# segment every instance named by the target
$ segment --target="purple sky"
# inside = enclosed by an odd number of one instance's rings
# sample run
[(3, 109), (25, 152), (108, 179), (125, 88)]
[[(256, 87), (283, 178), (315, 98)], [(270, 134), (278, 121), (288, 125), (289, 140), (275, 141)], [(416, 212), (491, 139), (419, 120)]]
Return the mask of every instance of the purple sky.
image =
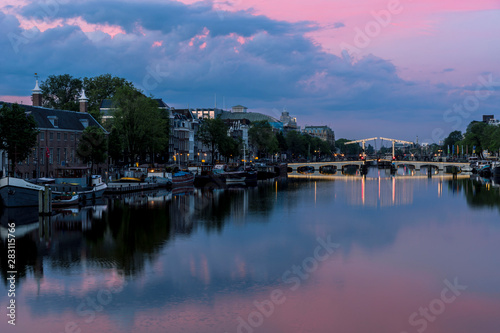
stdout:
[(303, 125), (330, 125), (338, 137), (359, 138), (378, 136), (412, 140), (418, 135), (420, 143), (437, 141), (454, 129), (464, 130), (470, 121), (480, 119), (482, 114), (493, 114), (500, 118), (500, 71), (498, 57), (500, 53), (500, 2), (496, 0), (455, 1), (405, 0), (311, 0), (159, 1), (70, 1), (66, 0), (16, 1), (0, 0), (0, 100), (30, 103), (29, 94), (34, 85), (33, 75), (37, 71), (42, 81), (49, 75), (68, 73), (76, 77), (93, 76), (106, 73), (126, 78), (145, 91), (175, 107), (213, 107), (217, 96), (217, 106), (245, 105), (251, 110), (278, 117), (284, 107)]

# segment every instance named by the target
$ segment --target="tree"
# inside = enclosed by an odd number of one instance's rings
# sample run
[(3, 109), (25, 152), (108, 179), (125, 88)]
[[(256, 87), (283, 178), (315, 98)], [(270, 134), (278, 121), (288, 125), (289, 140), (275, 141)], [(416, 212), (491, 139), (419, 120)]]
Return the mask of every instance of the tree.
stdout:
[(79, 78), (74, 78), (68, 74), (62, 75), (51, 75), (46, 80), (41, 83), (40, 88), (42, 92), (43, 102), (43, 106), (50, 108), (74, 111), (79, 111), (79, 104), (78, 100), (83, 86), (83, 81)]
[(451, 150), (452, 145), (453, 146), (463, 139), (463, 136), (461, 131), (456, 130), (456, 131), (451, 132), (445, 140), (444, 139), (443, 145), (445, 149), (446, 150), (449, 146)]
[(239, 156), (240, 156), (241, 152), (242, 141), (234, 138), (230, 136), (226, 136), (222, 141), (220, 145), (219, 146), (219, 150), (220, 154), (228, 159), (231, 157), (235, 158)]
[(347, 155), (358, 155), (361, 153), (362, 149), (359, 145), (360, 144), (349, 144), (347, 145), (344, 143), (349, 142), (353, 140), (342, 138), (337, 140), (336, 140), (335, 144), (337, 148), (339, 148), (341, 153)]
[(112, 98), (118, 89), (125, 86), (132, 88), (133, 84), (125, 79), (118, 77), (112, 77), (110, 73), (88, 78), (86, 76), (83, 80), (83, 86), (85, 89), (85, 93), (88, 100), (88, 111), (93, 117), (99, 121), (101, 117), (100, 112), (100, 108), (101, 104), (104, 99)]
[(281, 131), (276, 134), (276, 138), (278, 142), (278, 147), (280, 152), (285, 154), (288, 149), (288, 146), (286, 140), (286, 139), (282, 131)]
[(257, 150), (257, 153), (259, 157), (263, 156), (267, 154), (275, 154), (278, 150), (278, 141), (276, 137), (273, 132), (272, 128), (268, 121), (264, 120), (265, 121), (257, 121), (252, 123), (251, 127), (248, 132), (249, 136), (250, 142)]
[[(17, 162), (25, 160), (29, 155), (33, 147), (35, 146), (38, 132), (36, 123), (32, 115), (28, 115), (22, 107), (17, 104), (13, 104), (10, 106), (7, 104), (3, 104), (3, 106), (0, 110), (0, 149), (6, 151), (10, 160), (12, 161), (14, 176), (16, 171)], [(7, 171), (10, 175), (10, 170)]]
[(464, 144), (472, 148), (471, 153), (475, 146), (475, 151), (482, 159), (482, 152), (487, 144), (486, 138), (484, 134), (485, 132), (485, 128), (490, 125), (483, 122), (473, 121), (468, 125), (466, 132), (464, 140), (463, 139)]
[(165, 121), (156, 101), (144, 95), (136, 89), (128, 86), (123, 86), (118, 89), (113, 98), (114, 115), (113, 126), (116, 131), (123, 145), (127, 157), (134, 163), (139, 158), (144, 158), (146, 154), (152, 155), (155, 152), (159, 152), (163, 150), (168, 142), (168, 134), (165, 130)]
[(214, 160), (216, 151), (223, 145), (226, 139), (228, 131), (228, 127), (223, 120), (218, 118), (214, 119), (203, 119), (198, 130), (197, 136), (200, 141), (205, 145), (209, 147), (211, 153), (212, 159), (212, 165), (214, 164)]
[(82, 136), (79, 142), (76, 153), (81, 160), (85, 163), (91, 163), (91, 172), (93, 172), (94, 163), (95, 164), (105, 163), (107, 156), (107, 140), (106, 135), (102, 129), (96, 126), (89, 126), (83, 131)]
[(286, 136), (286, 142), (288, 149), (288, 151), (291, 155), (293, 157), (305, 156), (307, 153), (307, 144), (303, 136), (303, 135), (296, 131), (289, 131)]

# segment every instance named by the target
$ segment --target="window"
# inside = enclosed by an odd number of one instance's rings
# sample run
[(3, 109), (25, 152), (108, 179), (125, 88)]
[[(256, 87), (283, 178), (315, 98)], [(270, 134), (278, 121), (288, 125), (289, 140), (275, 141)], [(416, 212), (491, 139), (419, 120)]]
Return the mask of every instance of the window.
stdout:
[(66, 142), (68, 138), (68, 134), (66, 133), (64, 133), (64, 139)]
[(63, 156), (64, 160), (64, 164), (66, 164), (67, 160), (67, 148), (64, 148)]
[(49, 135), (49, 140), (53, 140), (53, 132), (50, 132)]
[(84, 128), (87, 128), (88, 126), (88, 119), (80, 119), (80, 121)]
[(61, 133), (57, 133), (57, 140), (60, 140), (61, 138)]
[(74, 134), (71, 134), (71, 139), (69, 140), (74, 141)]
[(60, 164), (61, 160), (60, 152), (60, 148), (57, 148), (57, 163)]
[(40, 164), (43, 165), (44, 165), (45, 155), (45, 148), (41, 148), (40, 151)]
[(47, 116), (48, 120), (50, 121), (53, 126), (53, 127), (58, 128), (58, 118), (55, 116)]
[(39, 135), (39, 137), (41, 141), (45, 140), (45, 132), (40, 132)]
[(54, 150), (55, 149), (51, 148), (49, 150), (49, 164), (53, 164), (53, 160), (54, 160), (53, 158)]

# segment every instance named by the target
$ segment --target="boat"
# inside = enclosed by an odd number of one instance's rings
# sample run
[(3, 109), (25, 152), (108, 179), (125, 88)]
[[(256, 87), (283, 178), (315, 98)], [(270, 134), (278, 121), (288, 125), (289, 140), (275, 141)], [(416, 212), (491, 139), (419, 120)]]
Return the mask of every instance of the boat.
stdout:
[(52, 202), (52, 206), (55, 207), (63, 207), (67, 206), (78, 205), (80, 201), (80, 195), (75, 193), (69, 193), (65, 194), (53, 196)]
[(180, 172), (173, 173), (172, 176), (172, 186), (182, 186), (193, 185), (195, 177), (191, 172), (179, 171)]
[(128, 182), (126, 183), (135, 182), (141, 182), (145, 181), (146, 177), (148, 176), (148, 172), (147, 168), (143, 167), (129, 167), (128, 169), (124, 171), (124, 176), (119, 179), (120, 182)]
[(53, 200), (58, 196), (64, 195), (68, 192), (74, 193), (80, 196), (79, 197), (80, 201), (90, 200), (94, 200), (102, 197), (104, 193), (108, 186), (103, 181), (101, 175), (92, 175), (90, 178), (90, 186), (83, 186), (78, 183), (65, 183), (49, 184), (52, 190)]
[(28, 182), (22, 179), (11, 177), (5, 177), (0, 179), (0, 206), (7, 207), (23, 207), (38, 206), (39, 200), (39, 192), (44, 190), (44, 187), (39, 185)]

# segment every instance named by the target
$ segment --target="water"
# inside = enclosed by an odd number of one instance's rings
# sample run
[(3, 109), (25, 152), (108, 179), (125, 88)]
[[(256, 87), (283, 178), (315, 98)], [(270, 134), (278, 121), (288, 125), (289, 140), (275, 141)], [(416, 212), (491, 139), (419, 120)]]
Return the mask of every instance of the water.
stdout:
[[(444, 333), (497, 332), (500, 325), (500, 196), (498, 187), (466, 179), (395, 177), (371, 170), (368, 177), (346, 177), (333, 180), (298, 180), (265, 183), (256, 188), (189, 192), (183, 195), (164, 193), (106, 200), (94, 206), (57, 215), (48, 222), (18, 227), (17, 246), (16, 327), (9, 325), (5, 313), (0, 321), (0, 332), (259, 332), (435, 332)], [(6, 253), (4, 249), (1, 259), (0, 308), (7, 312)], [(5, 232), (2, 228), (1, 246), (6, 249)]]

